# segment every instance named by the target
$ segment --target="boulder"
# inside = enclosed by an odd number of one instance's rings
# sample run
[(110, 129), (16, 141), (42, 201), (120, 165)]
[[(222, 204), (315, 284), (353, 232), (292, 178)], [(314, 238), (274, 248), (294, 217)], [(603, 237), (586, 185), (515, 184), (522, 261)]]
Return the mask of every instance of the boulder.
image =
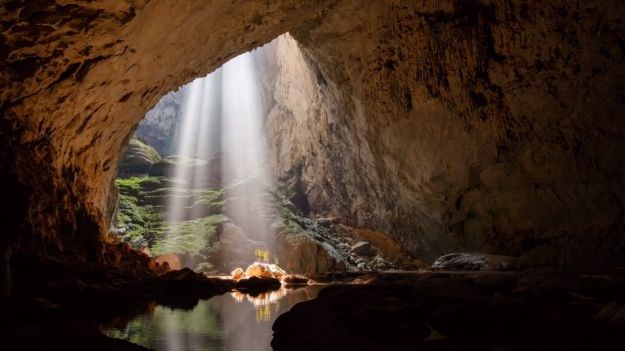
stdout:
[(455, 270), (478, 271), (501, 270), (508, 270), (512, 268), (515, 261), (515, 257), (480, 253), (453, 253), (438, 257), (432, 265), (432, 269), (443, 270)]
[(278, 254), (280, 261), (287, 270), (292, 273), (307, 273), (312, 274), (323, 273), (331, 271), (342, 271), (347, 269), (345, 263), (342, 259), (332, 248), (312, 238), (309, 234), (302, 230), (298, 234), (292, 233), (277, 236), (279, 250)]
[(232, 271), (230, 275), (231, 275), (232, 279), (239, 280), (244, 277), (245, 277), (245, 272), (242, 268), (238, 267)]
[(263, 263), (256, 262), (248, 266), (245, 272), (245, 276), (250, 277), (273, 277), (271, 270), (268, 265)]
[(304, 276), (300, 275), (287, 275), (283, 277), (282, 282), (288, 285), (304, 285), (309, 283), (310, 279)]
[(279, 279), (286, 275), (287, 275), (286, 271), (281, 268), (275, 264), (269, 264), (268, 266), (274, 277)]
[(123, 177), (145, 174), (149, 171), (153, 164), (157, 162), (161, 159), (157, 151), (150, 146), (138, 139), (133, 138), (130, 141), (119, 163), (118, 176)]
[(260, 277), (252, 276), (252, 277), (239, 280), (236, 284), (236, 289), (247, 293), (253, 296), (257, 295), (263, 292), (276, 290), (280, 289), (281, 285), (281, 281), (271, 276), (265, 277)]
[(371, 257), (375, 256), (377, 253), (377, 251), (370, 242), (362, 241), (355, 244), (351, 247), (352, 252), (355, 254), (360, 256)]
[(182, 268), (182, 264), (181, 260), (179, 256), (175, 254), (164, 254), (158, 256), (154, 259), (156, 262), (160, 264), (167, 263), (170, 269), (173, 270), (178, 270)]

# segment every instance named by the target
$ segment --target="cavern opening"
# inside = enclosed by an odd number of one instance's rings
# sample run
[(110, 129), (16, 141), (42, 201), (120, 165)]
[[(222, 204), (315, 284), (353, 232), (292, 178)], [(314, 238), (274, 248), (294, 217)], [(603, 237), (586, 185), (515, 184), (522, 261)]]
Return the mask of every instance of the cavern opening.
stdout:
[[(312, 211), (305, 192), (306, 180), (279, 157), (278, 152), (297, 140), (285, 140), (284, 136), (296, 133), (299, 127), (293, 122), (309, 119), (312, 111), (297, 108), (292, 102), (301, 99), (306, 104), (318, 104), (319, 108), (326, 108), (324, 96), (313, 96), (322, 87), (319, 82), (320, 72), (316, 72), (291, 36), (284, 34), (262, 47), (235, 57), (211, 73), (165, 95), (138, 126), (120, 160), (116, 182), (118, 192), (118, 207), (113, 227), (121, 240), (174, 269), (186, 268), (210, 274), (228, 274), (238, 268), (245, 270), (253, 261), (269, 264), (268, 268), (280, 265), (290, 273), (313, 274), (348, 270), (413, 269), (418, 267), (419, 261), (410, 262), (410, 258), (388, 234), (370, 231), (365, 236), (333, 216)], [(309, 153), (300, 156), (307, 158), (314, 156)]]
[(527, 350), (531, 349), (620, 350), (624, 342), (625, 280), (625, 128), (623, 96), (625, 77), (625, 4), (621, 1), (392, 1), (324, 0), (314, 1), (56, 0), (0, 1), (0, 197), (6, 201), (0, 214), (0, 346), (9, 350), (180, 350), (203, 349), (250, 350)]

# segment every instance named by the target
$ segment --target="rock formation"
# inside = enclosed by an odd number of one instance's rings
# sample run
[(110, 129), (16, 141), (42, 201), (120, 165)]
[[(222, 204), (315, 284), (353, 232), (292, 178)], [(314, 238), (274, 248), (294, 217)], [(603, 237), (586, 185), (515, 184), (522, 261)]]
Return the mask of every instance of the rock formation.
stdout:
[(587, 265), (622, 263), (625, 256), (624, 191), (625, 108), (623, 102), (625, 5), (619, 0), (580, 2), (539, 0), (518, 2), (434, 0), (406, 2), (315, 1), (248, 1), (244, 3), (123, 0), (113, 1), (75, 1), (36, 0), (3, 2), (0, 6), (0, 194), (13, 204), (0, 215), (4, 228), (0, 245), (11, 250), (54, 253), (76, 248), (86, 259), (102, 259), (113, 207), (109, 195), (118, 160), (135, 126), (161, 96), (198, 76), (203, 76), (229, 59), (289, 31), (302, 47), (304, 64), (290, 61), (289, 69), (306, 75), (298, 85), (276, 87), (273, 125), (293, 131), (276, 139), (279, 171), (299, 181), (312, 213), (331, 215), (350, 225), (393, 234), (411, 254), (428, 260), (460, 249), (509, 255), (530, 255), (555, 265)]

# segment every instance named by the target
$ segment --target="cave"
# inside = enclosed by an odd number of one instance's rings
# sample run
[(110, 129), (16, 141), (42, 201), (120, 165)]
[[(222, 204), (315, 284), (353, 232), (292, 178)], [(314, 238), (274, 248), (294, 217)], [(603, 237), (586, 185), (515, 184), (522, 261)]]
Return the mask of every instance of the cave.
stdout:
[[(260, 350), (434, 350), (621, 349), (625, 341), (625, 118), (625, 4), (617, 0), (584, 2), (533, 0), (296, 1), (58, 0), (9, 0), (0, 2), (0, 196), (8, 201), (0, 212), (0, 332), (2, 349), (188, 350), (193, 349)], [(257, 171), (264, 181), (233, 181)], [(253, 210), (257, 201), (266, 201), (272, 213)], [(242, 174), (227, 170), (244, 164)], [(254, 113), (258, 120), (239, 120)], [(249, 156), (263, 148), (263, 157)]]

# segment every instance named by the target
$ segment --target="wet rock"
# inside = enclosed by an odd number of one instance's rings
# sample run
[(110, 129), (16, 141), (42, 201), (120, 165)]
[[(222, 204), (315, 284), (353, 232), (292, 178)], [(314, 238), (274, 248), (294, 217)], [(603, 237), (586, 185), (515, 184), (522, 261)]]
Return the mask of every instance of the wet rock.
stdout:
[(271, 277), (273, 276), (271, 271), (267, 264), (260, 263), (256, 262), (247, 267), (246, 271), (245, 272), (245, 276), (250, 277), (260, 277), (258, 278), (267, 277)]
[(499, 270), (507, 270), (512, 268), (515, 260), (515, 257), (506, 256), (477, 253), (454, 253), (442, 256), (435, 260), (432, 265), (432, 269), (443, 270), (459, 270), (476, 271)]
[(310, 283), (310, 279), (304, 276), (300, 275), (287, 275), (282, 278), (282, 282), (288, 285), (302, 285)]
[(180, 258), (177, 254), (164, 254), (158, 256), (154, 259), (157, 263), (161, 264), (166, 263), (170, 269), (174, 270), (178, 270), (182, 268), (183, 267), (182, 262)]
[(239, 280), (244, 277), (245, 277), (245, 271), (241, 268), (237, 267), (239, 268), (234, 269), (230, 274), (232, 278), (232, 279)]
[[(414, 274), (371, 274), (360, 278), (366, 285), (335, 285), (323, 289), (315, 300), (300, 303), (278, 318), (274, 324), (274, 338), (271, 344), (274, 350), (438, 350), (548, 350), (552, 349), (585, 350), (591, 349), (620, 350), (623, 340), (623, 326), (608, 328), (606, 323), (593, 326), (593, 321), (619, 321), (623, 310), (623, 303), (612, 303), (599, 311), (600, 306), (587, 302), (597, 300), (600, 296), (611, 299), (621, 295), (618, 289), (605, 290), (601, 286), (587, 285), (581, 273), (472, 272), (458, 273), (435, 272)], [(570, 297), (571, 292), (586, 294), (584, 304)], [(613, 280), (624, 283), (625, 277), (622, 271)], [(556, 290), (563, 291), (564, 295), (553, 295)], [(553, 287), (548, 290), (543, 288), (546, 284)]]
[(255, 262), (247, 267), (244, 274), (245, 277), (273, 277), (279, 279), (286, 275), (286, 272), (278, 266), (274, 264), (271, 264), (259, 262)]
[(262, 277), (252, 276), (252, 277), (239, 280), (235, 285), (236, 289), (251, 295), (256, 295), (263, 292), (277, 290), (281, 287), (281, 283), (279, 279), (269, 276)]
[(602, 326), (619, 330), (625, 331), (625, 303), (619, 302), (611, 302), (603, 307), (597, 314), (594, 319)]
[(375, 256), (378, 253), (370, 242), (361, 241), (352, 246), (351, 249), (356, 255), (371, 257)]

